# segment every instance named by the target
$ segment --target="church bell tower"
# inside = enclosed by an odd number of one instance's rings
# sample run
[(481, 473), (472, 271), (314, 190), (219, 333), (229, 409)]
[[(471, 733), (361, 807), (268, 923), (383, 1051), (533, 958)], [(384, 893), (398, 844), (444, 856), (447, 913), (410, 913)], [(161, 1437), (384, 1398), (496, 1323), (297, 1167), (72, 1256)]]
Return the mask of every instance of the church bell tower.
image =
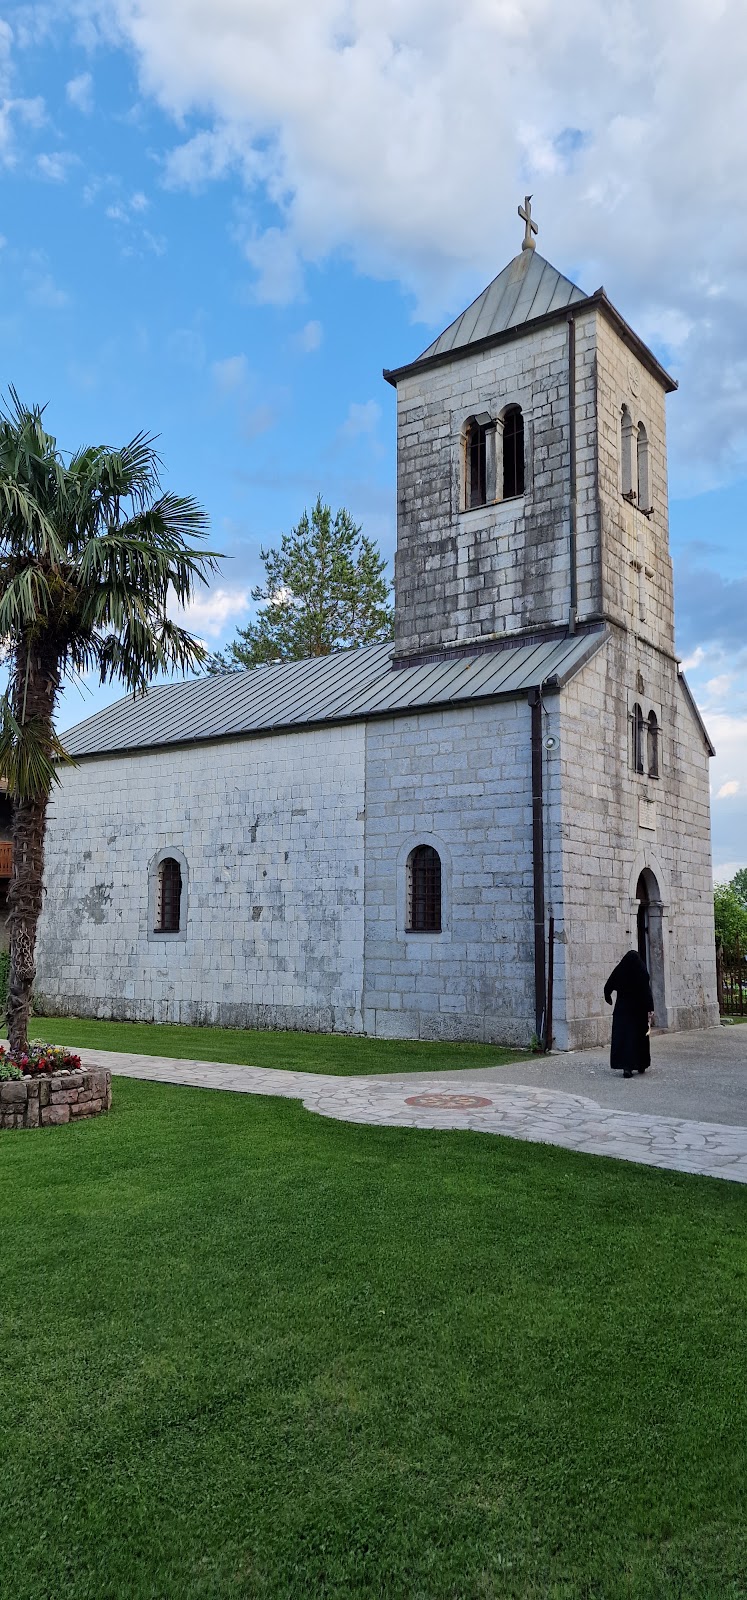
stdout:
[(526, 228), (521, 251), (472, 303), (414, 362), (384, 374), (397, 390), (397, 518), (395, 658), (402, 662), (441, 654), (481, 652), (540, 633), (566, 633), (607, 620), (670, 654), (674, 648), (672, 578), (668, 541), (665, 396), (677, 386), (600, 289), (588, 296), (537, 252), (530, 196), (518, 210)]

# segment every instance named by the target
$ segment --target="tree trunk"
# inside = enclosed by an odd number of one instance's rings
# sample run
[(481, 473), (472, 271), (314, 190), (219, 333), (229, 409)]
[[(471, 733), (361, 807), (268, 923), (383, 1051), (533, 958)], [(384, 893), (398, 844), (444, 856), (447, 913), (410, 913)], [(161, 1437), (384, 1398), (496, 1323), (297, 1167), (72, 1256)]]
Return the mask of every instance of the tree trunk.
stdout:
[[(41, 793), (24, 797), (13, 793), (13, 871), (8, 895), (10, 934), (10, 963), (7, 1010), (8, 1034), (12, 1055), (21, 1054), (28, 1048), (28, 1027), (35, 973), (35, 953), (38, 921), (43, 902), (44, 843), (49, 792), (48, 788)], [(55, 654), (36, 643), (27, 651), (19, 651), (16, 659), (12, 695), (14, 717), (22, 727), (33, 720), (42, 743), (47, 745), (47, 755), (51, 752), (54, 708), (59, 684), (59, 666)], [(44, 739), (45, 728), (50, 736)]]
[(13, 820), (13, 873), (8, 898), (10, 909), (10, 963), (7, 1008), (8, 1037), (13, 1055), (23, 1053), (28, 1047), (28, 1027), (35, 973), (35, 954), (37, 927), (43, 901), (44, 840), (48, 799), (46, 795), (38, 799), (16, 803)]

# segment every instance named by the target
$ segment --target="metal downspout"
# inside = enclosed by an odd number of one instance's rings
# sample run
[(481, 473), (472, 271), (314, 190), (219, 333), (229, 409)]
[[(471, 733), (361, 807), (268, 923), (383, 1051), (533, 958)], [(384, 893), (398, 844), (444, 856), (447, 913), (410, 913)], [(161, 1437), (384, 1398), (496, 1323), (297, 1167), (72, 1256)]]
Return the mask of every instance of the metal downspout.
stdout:
[(538, 1041), (542, 1041), (544, 1036), (546, 987), (545, 942), (544, 838), (543, 819), (543, 761), (542, 738), (542, 701), (540, 688), (530, 691), (531, 725), (532, 830), (535, 1008), (535, 1033)]
[(570, 488), (570, 529), (569, 548), (570, 570), (570, 609), (568, 625), (570, 633), (575, 633), (577, 622), (578, 596), (577, 589), (577, 483), (576, 460), (576, 354), (575, 317), (568, 315), (568, 374), (569, 420)]

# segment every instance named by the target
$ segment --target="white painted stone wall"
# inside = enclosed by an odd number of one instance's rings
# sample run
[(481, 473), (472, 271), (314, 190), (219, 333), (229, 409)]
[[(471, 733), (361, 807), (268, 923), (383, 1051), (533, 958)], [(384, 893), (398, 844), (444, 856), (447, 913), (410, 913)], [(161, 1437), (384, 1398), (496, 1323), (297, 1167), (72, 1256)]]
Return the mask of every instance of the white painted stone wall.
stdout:
[[(37, 987), (56, 1012), (159, 1021), (351, 1031), (361, 1028), (363, 936), (364, 727), (359, 725), (84, 761), (75, 769), (66, 769), (50, 810), (45, 905), (40, 926)], [(188, 869), (186, 938), (155, 935), (148, 912), (148, 862), (166, 848), (185, 856)]]
[[(530, 712), (526, 698), (372, 722), (367, 727), (366, 908), (364, 1027), (378, 1036), (481, 1040), (528, 1044), (534, 1031), (533, 888), (531, 845), (531, 785)], [(406, 933), (406, 861), (411, 850), (420, 843), (432, 844), (442, 857), (443, 923), (441, 934)]]

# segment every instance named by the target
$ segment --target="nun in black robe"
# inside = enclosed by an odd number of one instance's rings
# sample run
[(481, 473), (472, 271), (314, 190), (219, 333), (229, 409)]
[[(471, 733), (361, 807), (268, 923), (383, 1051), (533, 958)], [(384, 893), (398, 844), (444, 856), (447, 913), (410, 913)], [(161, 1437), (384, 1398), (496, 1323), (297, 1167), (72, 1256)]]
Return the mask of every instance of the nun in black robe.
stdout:
[(612, 1030), (610, 1065), (613, 1070), (623, 1070), (624, 1077), (630, 1077), (635, 1069), (642, 1074), (650, 1064), (649, 1015), (654, 1009), (648, 970), (639, 955), (629, 950), (612, 972), (604, 987), (604, 997), (607, 1004), (612, 1004), (612, 991), (616, 992)]

